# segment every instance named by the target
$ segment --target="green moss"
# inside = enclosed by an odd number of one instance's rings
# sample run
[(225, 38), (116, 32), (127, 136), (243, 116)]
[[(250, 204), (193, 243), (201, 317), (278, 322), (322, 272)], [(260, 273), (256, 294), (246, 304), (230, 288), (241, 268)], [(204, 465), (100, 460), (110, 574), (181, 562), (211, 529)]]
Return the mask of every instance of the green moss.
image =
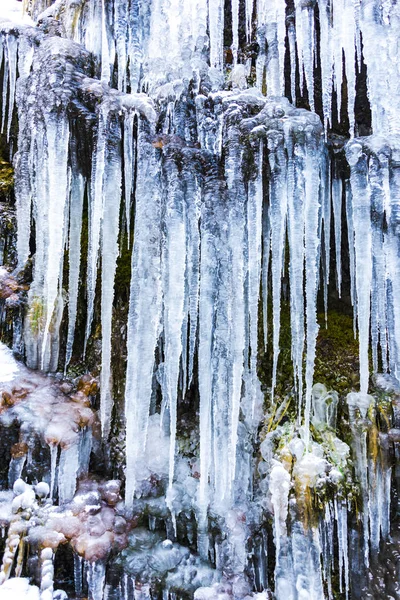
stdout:
[(353, 320), (351, 316), (331, 310), (328, 314), (327, 329), (325, 325), (325, 315), (319, 315), (320, 328), (317, 343), (314, 377), (314, 381), (325, 384), (327, 388), (335, 390), (342, 396), (359, 388), (359, 350), (358, 339), (354, 339)]
[(0, 158), (0, 199), (7, 199), (13, 191), (14, 185), (14, 171), (11, 164)]
[(44, 307), (42, 298), (38, 296), (35, 296), (30, 303), (28, 314), (28, 318), (31, 330), (34, 335), (38, 335), (40, 331), (44, 325)]

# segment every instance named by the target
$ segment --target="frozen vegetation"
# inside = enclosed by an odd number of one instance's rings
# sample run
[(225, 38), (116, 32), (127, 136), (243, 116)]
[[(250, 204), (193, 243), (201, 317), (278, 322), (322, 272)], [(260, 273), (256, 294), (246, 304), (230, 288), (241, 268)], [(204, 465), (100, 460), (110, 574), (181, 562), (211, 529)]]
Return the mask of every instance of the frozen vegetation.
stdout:
[[(13, 349), (0, 342), (0, 453), (1, 599), (180, 600), (351, 600), (400, 599), (399, 571), (400, 345), (400, 71), (399, 52), (400, 6), (395, 0), (55, 0), (7, 0), (0, 9), (1, 151), (14, 166), (14, 190), (7, 202), (16, 204), (16, 260), (0, 228), (0, 333)], [(317, 356), (320, 327), (330, 327), (330, 301), (352, 314), (358, 349), (352, 384), (343, 391), (319, 382)]]

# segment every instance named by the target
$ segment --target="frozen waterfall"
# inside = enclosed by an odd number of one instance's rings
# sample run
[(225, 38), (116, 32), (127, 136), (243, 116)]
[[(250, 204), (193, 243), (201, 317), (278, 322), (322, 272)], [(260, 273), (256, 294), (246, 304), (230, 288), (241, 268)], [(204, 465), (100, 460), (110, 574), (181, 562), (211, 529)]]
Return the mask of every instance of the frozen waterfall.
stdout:
[[(400, 127), (399, 60), (400, 5), (394, 0), (28, 0), (8, 0), (0, 11), (1, 157), (14, 165), (14, 188), (9, 201), (16, 218), (15, 252), (0, 238), (0, 333), (27, 365), (18, 364), (4, 345), (0, 345), (1, 431), (10, 447), (4, 485), (0, 490), (0, 526), (5, 529), (0, 590), (20, 589), (25, 598), (62, 599), (64, 591), (55, 589), (63, 553), (72, 564), (73, 598), (87, 595), (91, 600), (141, 598), (321, 600), (369, 598), (393, 571), (396, 554), (400, 409)], [(353, 317), (350, 340), (337, 349), (331, 342), (338, 314)], [(400, 598), (398, 583), (390, 581), (390, 597)], [(35, 570), (28, 568), (30, 547), (37, 555)], [(359, 351), (349, 358), (354, 336)], [(341, 374), (334, 362), (342, 351)]]

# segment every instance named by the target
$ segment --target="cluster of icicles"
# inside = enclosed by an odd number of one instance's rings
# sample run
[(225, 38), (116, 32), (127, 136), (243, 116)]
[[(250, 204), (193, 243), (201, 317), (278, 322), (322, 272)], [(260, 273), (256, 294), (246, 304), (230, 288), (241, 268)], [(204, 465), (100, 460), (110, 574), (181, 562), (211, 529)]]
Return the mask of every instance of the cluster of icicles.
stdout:
[[(337, 573), (340, 592), (348, 598), (352, 589), (352, 597), (357, 586), (351, 585), (349, 575), (358, 559), (368, 566), (371, 553), (379, 552), (380, 539), (387, 540), (390, 529), (391, 468), (388, 462), (387, 446), (388, 434), (377, 434), (375, 420), (375, 402), (373, 396), (350, 393), (347, 397), (357, 478), (360, 483), (363, 531), (362, 543), (350, 517), (357, 499), (357, 491), (352, 486), (352, 478), (349, 466), (350, 447), (335, 435), (339, 394), (333, 391), (328, 392), (324, 385), (315, 384), (312, 394), (312, 423), (316, 431), (323, 432), (323, 443), (310, 442), (309, 451), (305, 453), (306, 441), (303, 428), (297, 429), (293, 422), (270, 429), (261, 445), (262, 460), (257, 467), (262, 480), (260, 486), (264, 494), (263, 501), (265, 505), (272, 504), (274, 517), (273, 526), (276, 550), (275, 571), (275, 598), (333, 598), (332, 574)], [(324, 509), (317, 519), (312, 509), (312, 498), (324, 497)], [(328, 499), (325, 495), (328, 487), (332, 490)], [(361, 549), (356, 549), (355, 538)], [(296, 501), (292, 501), (295, 488)]]
[[(300, 91), (307, 89), (310, 106), (314, 111), (314, 77), (317, 64), (321, 67), (323, 114), (326, 128), (331, 123), (332, 99), (334, 90), (340, 98), (345, 85), (351, 135), (355, 130), (354, 110), (357, 78), (363, 59), (368, 68), (368, 87), (372, 113), (372, 125), (375, 132), (382, 131), (398, 134), (399, 96), (396, 89), (400, 69), (395, 59), (398, 52), (397, 32), (400, 22), (400, 8), (391, 0), (295, 0), (291, 3), (280, 0), (245, 0), (245, 15), (240, 14), (240, 0), (231, 0), (231, 23), (224, 23), (225, 0), (161, 1), (150, 4), (134, 0), (115, 0), (109, 3), (102, 0), (58, 0), (54, 4), (48, 0), (31, 0), (31, 7), (35, 16), (47, 5), (51, 7), (43, 14), (62, 20), (66, 36), (83, 45), (101, 59), (101, 78), (108, 82), (115, 76), (114, 67), (118, 64), (118, 89), (125, 92), (127, 88), (134, 92), (143, 89), (154, 91), (163, 83), (191, 78), (198, 86), (206, 59), (221, 86), (217, 73), (231, 67), (231, 80), (245, 79), (250, 75), (252, 64), (240, 47), (242, 29), (248, 44), (257, 40), (259, 48), (256, 64), (256, 86), (261, 90), (265, 84), (269, 96), (285, 96), (285, 53), (289, 51), (291, 98), (294, 103), (296, 98), (296, 72), (298, 68)], [(226, 64), (224, 57), (224, 32), (230, 27), (232, 64)]]
[[(258, 318), (258, 291), (262, 280), (266, 316), (269, 266), (272, 276), (274, 337), (273, 386), (276, 379), (279, 351), (279, 321), (285, 238), (289, 241), (292, 351), (300, 413), (303, 396), (303, 353), (306, 348), (305, 389), (305, 422), (308, 427), (317, 331), (316, 308), (320, 262), (325, 261), (325, 293), (329, 278), (329, 234), (332, 190), (338, 272), (337, 279), (340, 290), (341, 203), (346, 198), (352, 280), (353, 304), (358, 315), (362, 392), (367, 393), (369, 318), (371, 313), (375, 365), (380, 342), (383, 366), (397, 375), (400, 318), (395, 275), (398, 265), (395, 196), (396, 179), (389, 144), (350, 142), (347, 153), (352, 171), (350, 186), (337, 179), (332, 181), (320, 123), (317, 115), (292, 108), (285, 99), (266, 100), (257, 90), (197, 96), (195, 110), (198, 140), (210, 163), (206, 174), (192, 168), (198, 156), (192, 147), (161, 151), (155, 140), (155, 114), (151, 101), (138, 94), (117, 94), (102, 84), (81, 76), (79, 89), (100, 88), (91, 179), (82, 176), (66, 108), (77, 99), (76, 83), (68, 87), (61, 109), (42, 98), (38, 84), (50, 81), (44, 56), (47, 52), (65, 62), (84, 50), (57, 38), (36, 40), (28, 27), (16, 34), (3, 28), (4, 79), (3, 126), (10, 132), (18, 67), (19, 149), (16, 159), (16, 186), (18, 221), (18, 253), (21, 266), (29, 256), (31, 207), (36, 229), (35, 268), (26, 327), (26, 352), (28, 365), (54, 371), (58, 362), (58, 333), (63, 312), (62, 281), (64, 249), (69, 249), (67, 365), (71, 358), (77, 309), (83, 200), (86, 189), (89, 200), (89, 243), (87, 269), (88, 308), (86, 341), (91, 331), (99, 256), (101, 260), (101, 306), (102, 342), (101, 407), (103, 434), (108, 436), (112, 404), (110, 377), (112, 308), (120, 223), (120, 202), (125, 198), (127, 230), (133, 191), (136, 200), (129, 323), (126, 398), (127, 440), (127, 502), (135, 495), (135, 467), (143, 456), (152, 389), (155, 350), (162, 338), (164, 361), (157, 369), (165, 408), (169, 410), (171, 427), (170, 479), (173, 483), (178, 386), (184, 394), (192, 380), (195, 349), (198, 344), (202, 483), (199, 505), (208, 506), (210, 477), (217, 498), (232, 501), (237, 433), (240, 405), (250, 423), (256, 417), (260, 394), (256, 373)], [(132, 15), (120, 23), (118, 11), (128, 10), (128, 2), (115, 2), (115, 40), (119, 64), (128, 63), (132, 90), (139, 87), (132, 79), (136, 59), (150, 65), (163, 50), (155, 46), (153, 29), (161, 26), (157, 8), (148, 17), (147, 43), (142, 35), (139, 55), (124, 55), (136, 32)], [(312, 68), (315, 58), (312, 6), (296, 2), (296, 44), (308, 86), (312, 90)], [(283, 79), (282, 42), (285, 34), (278, 2), (275, 11), (258, 6), (259, 31), (276, 23), (277, 49), (266, 61), (268, 78), (277, 72), (281, 86), (267, 85), (267, 91), (281, 92)], [(188, 83), (183, 80), (157, 97), (158, 106), (167, 106), (164, 134), (182, 133), (182, 116), (173, 109), (188, 98)], [(96, 35), (92, 11), (99, 10), (102, 18), (102, 77), (113, 59), (105, 59), (104, 37), (108, 28), (104, 5), (81, 5), (80, 39)], [(346, 47), (349, 56), (350, 41), (359, 40), (359, 17), (344, 19), (341, 25), (333, 18), (332, 47)], [(221, 68), (222, 7), (210, 9), (210, 58), (212, 66)], [(243, 175), (242, 128), (246, 128), (255, 170), (246, 182)], [(169, 14), (169, 33), (158, 38), (183, 54), (186, 44), (176, 45), (180, 31)], [(197, 38), (206, 17), (200, 7), (184, 40)], [(340, 81), (336, 57), (322, 44), (327, 54), (320, 61)], [(365, 28), (381, 28), (367, 15), (372, 3), (364, 2), (362, 15)], [(221, 184), (214, 171), (224, 149), (225, 184)], [(270, 176), (266, 190), (263, 155), (267, 148)], [(245, 110), (251, 105), (259, 114), (251, 120)], [(27, 104), (28, 90), (36, 96), (36, 103)], [(139, 118), (137, 139), (133, 132), (133, 119)], [(380, 219), (370, 219), (372, 202)], [(321, 238), (325, 235), (325, 257), (321, 258)], [(188, 63), (180, 62), (193, 72), (192, 53)], [(182, 168), (173, 154), (184, 156)], [(54, 11), (64, 5), (60, 1), (48, 10)], [(169, 4), (179, 14), (179, 2)], [(388, 225), (385, 235), (382, 226), (384, 217)]]
[[(18, 152), (15, 159), (19, 262), (22, 267), (28, 258), (32, 215), (35, 226), (35, 265), (25, 329), (27, 365), (52, 371), (57, 369), (64, 300), (62, 286), (64, 253), (68, 250), (68, 327), (66, 368), (72, 356), (77, 313), (84, 197), (88, 198), (89, 234), (87, 265), (87, 342), (91, 332), (99, 263), (101, 259), (101, 323), (102, 329), (101, 414), (103, 437), (109, 436), (112, 409), (111, 354), (113, 291), (119, 247), (121, 202), (125, 203), (125, 225), (129, 237), (131, 205), (134, 198), (135, 214), (129, 318), (126, 390), (126, 503), (132, 502), (145, 449), (154, 375), (162, 389), (162, 414), (170, 417), (170, 489), (174, 480), (178, 390), (183, 397), (193, 381), (196, 351), (200, 400), (200, 489), (198, 498), (200, 539), (210, 501), (221, 511), (234, 501), (239, 420), (251, 428), (259, 421), (262, 396), (256, 372), (259, 290), (262, 285), (265, 337), (269, 278), (272, 282), (273, 342), (273, 398), (278, 366), (282, 278), (285, 268), (284, 247), (288, 239), (292, 352), (300, 417), (304, 418), (307, 445), (318, 325), (316, 311), (320, 266), (324, 264), (324, 296), (329, 282), (331, 204), (334, 218), (338, 290), (341, 285), (341, 213), (345, 200), (349, 240), (352, 298), (360, 338), (361, 394), (367, 394), (370, 314), (374, 362), (399, 377), (400, 312), (398, 218), (397, 139), (353, 139), (345, 149), (352, 174), (349, 183), (333, 177), (320, 120), (314, 113), (294, 108), (283, 96), (284, 44), (288, 34), (293, 90), (296, 55), (313, 105), (313, 71), (317, 56), (314, 10), (319, 9), (324, 117), (329, 122), (333, 81), (338, 91), (342, 83), (342, 54), (344, 50), (351, 131), (354, 127), (355, 67), (361, 60), (360, 31), (368, 69), (373, 128), (383, 133), (395, 133), (398, 96), (392, 90), (399, 78), (392, 60), (400, 7), (384, 1), (377, 14), (374, 2), (295, 2), (294, 21), (285, 22), (284, 2), (258, 2), (256, 9), (260, 51), (257, 61), (257, 87), (243, 90), (250, 65), (238, 63), (238, 1), (232, 0), (233, 66), (230, 76), (233, 92), (218, 91), (223, 87), (223, 1), (141, 3), (122, 0), (108, 3), (59, 0), (41, 16), (42, 24), (58, 18), (66, 35), (82, 45), (27, 27), (1, 26), (4, 66), (2, 126), (10, 132), (16, 91), (19, 122)], [(70, 119), (71, 109), (89, 115), (95, 131), (90, 176), (81, 169), (78, 140)], [(100, 57), (101, 81), (88, 78), (89, 54), (83, 47)], [(254, 5), (246, 1), (247, 34), (250, 40)], [(108, 87), (117, 56), (119, 92)], [(96, 113), (90, 112), (84, 102), (89, 96), (96, 99)], [(382, 88), (376, 58), (388, 73)], [(266, 80), (267, 98), (260, 93)], [(156, 366), (155, 349), (162, 358)]]

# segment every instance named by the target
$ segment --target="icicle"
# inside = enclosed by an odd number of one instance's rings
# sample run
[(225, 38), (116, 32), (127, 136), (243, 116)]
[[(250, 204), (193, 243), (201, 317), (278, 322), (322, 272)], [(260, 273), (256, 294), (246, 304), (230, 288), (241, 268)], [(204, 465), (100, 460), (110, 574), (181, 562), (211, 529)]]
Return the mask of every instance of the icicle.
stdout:
[(335, 499), (335, 516), (337, 523), (337, 536), (338, 542), (339, 564), (338, 562), (339, 570), (339, 584), (340, 592), (343, 592), (343, 578), (344, 580), (344, 587), (346, 600), (349, 595), (349, 567), (348, 544), (347, 521), (347, 507), (345, 501)]
[(369, 505), (368, 482), (367, 438), (367, 427), (365, 423), (365, 419), (368, 411), (374, 404), (374, 398), (362, 392), (359, 393), (350, 393), (347, 397), (347, 402), (349, 409), (349, 415), (352, 434), (352, 441), (356, 458), (355, 463), (355, 472), (361, 488), (362, 502), (363, 541), (364, 543), (364, 560), (367, 567), (369, 563)]
[(388, 158), (384, 153), (380, 153), (376, 156), (371, 156), (369, 160), (369, 178), (371, 193), (371, 213), (375, 217), (371, 219), (372, 233), (372, 254), (373, 258), (371, 298), (371, 340), (374, 372), (378, 372), (378, 349), (380, 344), (383, 370), (387, 371), (387, 356), (388, 352), (387, 335), (387, 276), (386, 259), (384, 245), (384, 216), (385, 212), (390, 216), (390, 192), (389, 185), (385, 185), (385, 180), (389, 178), (389, 171)]
[(127, 241), (128, 249), (130, 246), (130, 227), (131, 205), (131, 199), (132, 191), (134, 187), (134, 183), (133, 179), (134, 175), (134, 165), (135, 143), (133, 136), (133, 130), (134, 112), (129, 112), (125, 114), (124, 125), (124, 174), (125, 178), (124, 182), (125, 196), (125, 210), (127, 233)]
[(49, 496), (52, 501), (57, 487), (56, 482), (56, 471), (57, 467), (58, 449), (58, 445), (54, 443), (49, 444), (50, 450), (51, 459), (50, 474), (50, 491)]
[(235, 66), (237, 62), (238, 57), (239, 41), (239, 0), (231, 0), (232, 22), (232, 44), (233, 66)]
[[(256, 262), (261, 243), (261, 214), (262, 190), (260, 186), (258, 165), (256, 180), (249, 183), (246, 220), (245, 193), (241, 171), (242, 155), (235, 119), (227, 111), (226, 122), (230, 143), (226, 151), (225, 173), (229, 206), (226, 218), (228, 224), (227, 255), (219, 248), (218, 256), (221, 267), (224, 271), (218, 292), (217, 315), (214, 352), (214, 360), (220, 374), (216, 379), (213, 394), (219, 413), (219, 418), (214, 417), (214, 433), (215, 493), (217, 502), (231, 504), (234, 496), (234, 485), (237, 466), (239, 414), (242, 391), (242, 379), (244, 372), (244, 364), (250, 367), (250, 373), (254, 373), (251, 353), (254, 340), (253, 326), (257, 328), (259, 285), (259, 266)], [(254, 316), (254, 304), (245, 306), (245, 291), (246, 269), (247, 275), (248, 294), (253, 293), (252, 302), (256, 302), (257, 308)], [(248, 226), (247, 253), (244, 249), (246, 243), (244, 226), (245, 220)], [(221, 227), (220, 236), (220, 245), (224, 246), (225, 230)], [(255, 163), (259, 162), (255, 148)], [(254, 394), (252, 402), (257, 398), (253, 387)], [(226, 292), (231, 286), (231, 294)], [(246, 265), (246, 254), (249, 260)]]
[(357, 308), (359, 339), (360, 369), (360, 388), (362, 393), (367, 393), (369, 377), (369, 361), (368, 357), (369, 339), (370, 305), (370, 299), (372, 276), (372, 249), (370, 213), (370, 192), (368, 183), (365, 176), (366, 166), (366, 156), (362, 151), (361, 144), (354, 142), (347, 147), (346, 154), (351, 170), (352, 212), (354, 229), (356, 276)]
[(332, 110), (332, 71), (333, 59), (332, 40), (331, 13), (331, 8), (329, 0), (319, 0), (320, 36), (321, 41), (320, 46), (321, 65), (322, 87), (322, 96), (324, 123), (326, 136), (328, 131), (328, 123), (332, 122), (331, 114)]
[(118, 243), (121, 190), (121, 138), (120, 127), (118, 117), (109, 118), (108, 139), (103, 177), (103, 204), (101, 240), (101, 271), (102, 275), (101, 286), (102, 357), (100, 381), (100, 408), (102, 431), (103, 437), (106, 441), (110, 430), (113, 401), (111, 393), (111, 357), (112, 319), (114, 292), (114, 282), (119, 251)]
[(140, 23), (140, 4), (139, 0), (134, 0), (130, 1), (128, 20), (130, 24), (128, 31), (127, 50), (129, 58), (129, 69), (131, 92), (134, 93), (138, 91), (140, 74), (140, 69), (142, 57), (142, 48), (139, 23)]
[(48, 160), (48, 246), (47, 250), (48, 258), (45, 279), (44, 299), (45, 307), (45, 325), (43, 334), (41, 368), (45, 370), (46, 350), (50, 326), (55, 312), (57, 299), (59, 295), (62, 274), (61, 269), (64, 245), (64, 222), (69, 192), (68, 187), (68, 166), (69, 127), (68, 121), (64, 115), (59, 116), (51, 113), (46, 119), (46, 129)]
[(114, 17), (115, 23), (114, 27), (116, 47), (118, 60), (118, 90), (124, 92), (126, 91), (127, 59), (127, 42), (128, 20), (128, 10), (129, 4), (124, 0), (115, 0), (114, 10), (115, 14)]
[(101, 0), (102, 10), (101, 33), (101, 79), (108, 83), (109, 83), (110, 79), (111, 65), (108, 40), (107, 29), (106, 2), (106, 0)]
[(263, 309), (263, 323), (264, 345), (264, 349), (267, 350), (268, 336), (268, 289), (269, 269), (271, 246), (270, 208), (264, 202), (263, 211), (263, 244), (262, 267), (262, 287)]
[[(255, 160), (258, 168), (256, 178), (254, 181), (249, 182), (249, 187), (247, 209), (248, 245), (248, 301), (250, 368), (252, 396), (252, 417), (254, 417), (256, 397), (255, 389), (259, 384), (257, 376), (258, 332), (258, 311), (260, 288), (261, 270), (262, 250), (263, 202), (263, 154), (264, 144), (261, 139), (255, 153)], [(236, 436), (232, 444), (232, 449), (236, 448)], [(240, 359), (240, 353), (238, 353), (238, 362)]]
[(8, 484), (10, 488), (12, 488), (16, 480), (20, 479), (22, 474), (23, 469), (26, 462), (26, 453), (22, 456), (12, 456), (10, 461), (8, 473)]
[[(4, 72), (3, 80), (2, 103), (2, 115), (1, 128), (1, 132), (4, 133), (5, 125), (6, 122), (7, 96), (9, 80), (9, 64), (7, 55), (5, 55), (4, 66), (3, 64)], [(5, 52), (4, 48), (2, 52)], [(7, 49), (7, 44), (6, 47)]]
[(345, 68), (347, 84), (347, 106), (349, 122), (349, 131), (351, 138), (354, 134), (355, 124), (355, 100), (356, 92), (355, 51), (356, 33), (355, 26), (356, 24), (354, 10), (354, 0), (350, 2), (344, 2), (342, 15), (343, 21), (343, 45), (345, 64)]
[(246, 0), (246, 36), (247, 42), (251, 42), (252, 26), (253, 8), (254, 0)]
[(264, 16), (265, 22), (266, 41), (268, 46), (266, 65), (267, 91), (268, 96), (284, 96), (285, 89), (284, 78), (284, 67), (285, 45), (286, 30), (285, 17), (285, 3), (278, 2), (269, 4), (268, 5)]
[(310, 412), (317, 338), (319, 328), (316, 314), (319, 271), (320, 234), (319, 229), (321, 206), (316, 192), (319, 188), (320, 160), (322, 164), (321, 168), (324, 168), (323, 146), (310, 136), (306, 141), (306, 150), (304, 171), (305, 185), (305, 204), (304, 211), (305, 233), (305, 258), (306, 302), (306, 371), (305, 422), (305, 442), (307, 447), (309, 439), (309, 426)]
[(7, 35), (6, 40), (7, 56), (9, 75), (9, 85), (8, 108), (7, 142), (9, 141), (14, 108), (17, 71), (17, 58), (18, 42), (16, 36)]
[(281, 555), (281, 540), (287, 535), (286, 522), (288, 515), (288, 501), (290, 486), (290, 475), (282, 465), (278, 463), (272, 468), (270, 475), (269, 490), (271, 494), (271, 500), (274, 512), (274, 538), (276, 550), (275, 578), (278, 579), (279, 575)]
[(223, 41), (224, 19), (224, 4), (223, 0), (216, 0), (213, 2), (209, 2), (209, 21), (210, 43), (210, 66), (222, 71), (223, 63)]
[[(33, 140), (30, 141), (31, 147), (22, 149), (21, 146), (14, 159), (15, 173), (15, 190), (16, 202), (17, 224), (17, 245), (18, 265), (21, 269), (26, 263), (30, 254), (30, 250), (29, 246), (31, 227), (31, 203), (32, 199), (31, 180), (30, 174), (33, 169), (32, 162)], [(20, 130), (24, 130), (24, 126), (21, 122), (21, 111), (19, 111), (20, 123)]]
[(82, 214), (85, 186), (85, 181), (82, 175), (73, 171), (72, 175), (70, 205), (69, 226), (69, 269), (68, 292), (68, 328), (66, 348), (65, 371), (71, 361), (74, 339), (77, 312), (81, 251)]
[(334, 219), (335, 240), (336, 258), (336, 274), (337, 288), (340, 299), (341, 296), (341, 235), (342, 223), (341, 219), (342, 209), (342, 181), (340, 177), (336, 177), (334, 176), (332, 180), (332, 199)]
[(314, 48), (314, 8), (313, 3), (305, 2), (302, 0), (295, 0), (296, 30), (296, 36), (299, 61), (300, 83), (300, 90), (303, 91), (304, 74), (307, 87), (310, 107), (312, 112), (315, 110), (314, 103)]
[(108, 109), (103, 105), (100, 110), (99, 115), (96, 152), (92, 162), (91, 196), (89, 204), (90, 209), (89, 218), (89, 238), (87, 276), (87, 296), (88, 300), (85, 339), (85, 352), (87, 342), (90, 334), (93, 317), (95, 295), (97, 279), (98, 258), (100, 242), (101, 220), (103, 209), (103, 182), (105, 166), (106, 141), (108, 121)]
[(79, 465), (79, 448), (78, 443), (74, 443), (73, 445), (67, 448), (62, 448), (60, 455), (58, 479), (58, 486), (59, 504), (61, 505), (72, 500), (76, 490), (76, 482)]
[(289, 272), (290, 276), (290, 294), (291, 342), (291, 350), (296, 390), (298, 395), (298, 413), (300, 418), (303, 393), (303, 357), (305, 337), (304, 322), (304, 225), (303, 217), (304, 211), (304, 195), (301, 189), (302, 183), (302, 175), (296, 168), (294, 153), (294, 147), (295, 141), (292, 137), (291, 125), (289, 121), (285, 126), (285, 143), (288, 157), (287, 172), (288, 223), (288, 235), (290, 254)]
[(273, 402), (277, 376), (278, 359), (280, 351), (280, 321), (281, 299), (281, 281), (283, 269), (283, 249), (285, 245), (286, 218), (287, 204), (286, 184), (287, 178), (286, 163), (286, 159), (283, 146), (280, 144), (276, 147), (270, 147), (269, 161), (271, 170), (270, 193), (271, 246), (272, 254), (271, 266), (272, 278), (273, 314), (273, 366), (271, 398)]
[(198, 503), (198, 550), (201, 557), (206, 560), (208, 556), (208, 521), (207, 512), (210, 499), (209, 494), (209, 478), (211, 474), (212, 453), (212, 370), (213, 333), (209, 325), (214, 319), (217, 296), (215, 286), (215, 279), (217, 271), (217, 256), (216, 241), (213, 231), (215, 220), (214, 209), (216, 194), (222, 193), (218, 187), (218, 180), (214, 174), (214, 178), (210, 169), (208, 174), (209, 178), (205, 185), (205, 192), (201, 223), (201, 246), (199, 316), (199, 345), (198, 356), (199, 372), (200, 416), (200, 475)]
[(337, 104), (338, 116), (340, 120), (340, 112), (342, 93), (343, 71), (343, 49), (342, 34), (346, 26), (343, 22), (344, 4), (345, 4), (344, 0), (338, 0), (331, 4), (332, 34), (333, 61), (334, 69), (334, 80), (337, 97)]
[(141, 121), (139, 127), (138, 152), (138, 171), (136, 187), (135, 235), (132, 257), (132, 269), (127, 343), (128, 351), (125, 403), (127, 449), (126, 454), (127, 465), (126, 470), (126, 502), (129, 507), (132, 503), (141, 464), (145, 450), (152, 385), (154, 355), (160, 331), (161, 291), (160, 285), (161, 271), (160, 259), (161, 245), (161, 219), (160, 162), (158, 156), (159, 150), (155, 149), (147, 139), (147, 126)]
[(5, 548), (3, 556), (2, 564), (0, 572), (0, 585), (4, 583), (10, 576), (12, 568), (14, 564), (17, 551), (20, 544), (20, 536), (17, 531), (16, 526), (12, 523), (10, 526), (5, 544)]
[(88, 566), (88, 576), (87, 574), (89, 597), (93, 600), (103, 600), (103, 594), (105, 583), (105, 575), (106, 571), (105, 564), (99, 560), (95, 562), (90, 562)]
[(185, 211), (185, 201), (178, 168), (173, 158), (167, 157), (165, 164), (166, 180), (166, 201), (164, 222), (165, 232), (165, 240), (163, 246), (162, 268), (163, 276), (163, 297), (164, 331), (165, 345), (164, 349), (166, 382), (165, 391), (167, 396), (166, 400), (169, 407), (170, 417), (169, 487), (171, 492), (174, 475), (176, 445), (178, 380), (182, 347), (182, 329), (184, 318), (185, 288), (185, 266), (186, 261), (185, 250), (186, 246)]
[(322, 216), (323, 222), (324, 259), (323, 268), (323, 290), (325, 317), (325, 324), (327, 328), (328, 312), (328, 290), (330, 278), (331, 231), (331, 167), (328, 160), (327, 167), (321, 177)]
[(322, 544), (322, 555), (323, 577), (327, 584), (328, 598), (329, 600), (333, 600), (332, 581), (332, 575), (334, 567), (333, 562), (334, 549), (333, 540), (333, 509), (331, 501), (328, 501), (325, 506), (325, 513), (324, 518), (320, 523), (320, 528)]
[(82, 568), (83, 559), (74, 552), (74, 590), (77, 597), (79, 598), (82, 594), (83, 585)]
[(54, 573), (53, 556), (53, 552), (51, 548), (44, 548), (41, 552), (41, 572), (40, 595), (40, 600), (53, 600), (54, 582)]
[(294, 19), (290, 18), (288, 26), (288, 37), (290, 60), (290, 73), (291, 95), (291, 103), (296, 107), (296, 32), (295, 28)]
[(347, 180), (345, 189), (346, 193), (346, 216), (348, 235), (349, 256), (350, 276), (350, 295), (353, 308), (353, 318), (354, 338), (356, 338), (357, 320), (357, 303), (356, 282), (355, 257), (354, 234), (353, 214), (352, 207), (351, 188), (350, 181)]
[(188, 292), (189, 316), (189, 343), (188, 386), (192, 383), (194, 364), (194, 359), (197, 340), (198, 324), (198, 309), (199, 303), (200, 281), (199, 277), (200, 271), (200, 243), (199, 226), (201, 199), (201, 190), (197, 178), (193, 177), (188, 173), (185, 177), (187, 184), (185, 197), (186, 201), (186, 216), (187, 220), (186, 225), (188, 236), (187, 243), (188, 245), (187, 252)]

